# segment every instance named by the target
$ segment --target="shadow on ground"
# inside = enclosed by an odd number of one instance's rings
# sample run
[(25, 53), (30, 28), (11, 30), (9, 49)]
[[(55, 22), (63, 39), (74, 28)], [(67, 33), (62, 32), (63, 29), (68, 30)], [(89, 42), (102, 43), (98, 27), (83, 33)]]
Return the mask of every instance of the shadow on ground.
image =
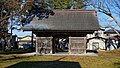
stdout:
[(20, 57), (16, 56), (7, 56), (9, 57), (4, 57), (6, 58), (2, 57), (0, 58), (5, 58), (0, 60), (0, 61), (4, 61), (11, 60), (20, 59), (25, 58), (29, 58), (31, 56), (24, 56)]
[(25, 50), (21, 49), (17, 49), (19, 50), (7, 51), (0, 50), (0, 54), (18, 54), (31, 53), (36, 51)]
[(74, 62), (60, 61), (24, 61), (10, 66), (8, 67), (6, 68), (81, 68), (80, 64), (78, 62)]
[(115, 63), (113, 64), (118, 68), (120, 68), (120, 61)]
[(94, 53), (98, 53), (98, 51), (96, 50), (86, 50), (87, 53), (91, 53), (89, 52)]

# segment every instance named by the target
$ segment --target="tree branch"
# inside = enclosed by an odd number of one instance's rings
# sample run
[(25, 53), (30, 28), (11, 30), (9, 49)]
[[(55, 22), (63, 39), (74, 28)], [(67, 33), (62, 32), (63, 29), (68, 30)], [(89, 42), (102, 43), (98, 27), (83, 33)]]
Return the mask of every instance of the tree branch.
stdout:
[(120, 34), (114, 27), (110, 26), (104, 26), (106, 27), (100, 26), (103, 28), (111, 28), (115, 33), (116, 31), (117, 35), (120, 35)]

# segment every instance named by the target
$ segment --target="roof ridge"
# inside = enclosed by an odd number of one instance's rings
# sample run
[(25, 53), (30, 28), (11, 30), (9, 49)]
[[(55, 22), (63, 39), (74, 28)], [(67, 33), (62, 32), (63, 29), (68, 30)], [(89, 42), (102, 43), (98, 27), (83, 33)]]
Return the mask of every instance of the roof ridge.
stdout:
[(63, 10), (59, 9), (56, 9), (52, 11), (97, 11), (95, 10), (86, 10), (84, 9), (85, 10), (81, 9), (76, 9), (72, 10), (68, 9), (61, 9)]
[(76, 12), (87, 13), (93, 13), (97, 14), (97, 11), (95, 10), (84, 10), (80, 9), (74, 10), (70, 10), (64, 9), (66, 10), (53, 10), (53, 12), (58, 13), (66, 12), (69, 13), (69, 12), (71, 13), (74, 12), (72, 13)]

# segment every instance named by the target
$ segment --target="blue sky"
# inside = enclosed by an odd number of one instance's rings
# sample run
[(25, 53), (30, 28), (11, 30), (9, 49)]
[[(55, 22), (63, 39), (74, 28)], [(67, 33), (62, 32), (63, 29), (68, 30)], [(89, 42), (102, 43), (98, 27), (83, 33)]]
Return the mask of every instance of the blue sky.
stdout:
[[(31, 36), (32, 32), (30, 31), (17, 30), (13, 30), (13, 35), (17, 35), (19, 37), (23, 37), (29, 35)], [(9, 30), (8, 32), (10, 33), (12, 31)]]
[[(98, 12), (98, 16), (99, 24), (102, 26), (112, 26), (116, 29), (120, 30), (120, 27), (116, 24), (112, 18), (104, 14), (105, 13)], [(114, 17), (118, 20), (119, 20), (119, 17), (118, 16)]]

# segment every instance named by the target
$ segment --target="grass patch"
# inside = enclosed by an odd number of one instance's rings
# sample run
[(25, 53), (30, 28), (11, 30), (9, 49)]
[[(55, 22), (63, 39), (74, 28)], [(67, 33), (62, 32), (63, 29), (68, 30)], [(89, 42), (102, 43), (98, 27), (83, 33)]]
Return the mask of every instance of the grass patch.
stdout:
[[(1, 68), (6, 68), (4, 67), (11, 68), (120, 68), (120, 54), (119, 52), (120, 50), (115, 50), (111, 51), (98, 51), (98, 55), (100, 56), (30, 56), (32, 57), (22, 56), (14, 55), (15, 56), (18, 57), (10, 60), (3, 60), (3, 58), (5, 59), (7, 59), (3, 57), (1, 60), (0, 58), (0, 64)], [(12, 54), (11, 56), (13, 57), (13, 56)]]

